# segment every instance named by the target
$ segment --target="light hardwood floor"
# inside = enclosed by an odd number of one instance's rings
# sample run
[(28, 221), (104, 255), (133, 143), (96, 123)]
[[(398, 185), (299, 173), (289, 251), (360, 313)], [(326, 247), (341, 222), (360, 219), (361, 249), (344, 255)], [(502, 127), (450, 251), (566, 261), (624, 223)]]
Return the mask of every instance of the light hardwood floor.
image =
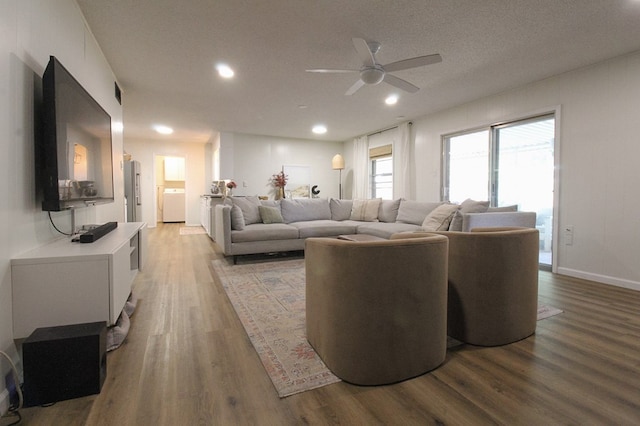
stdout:
[[(505, 424), (511, 425), (590, 424), (640, 425), (640, 292), (540, 272), (540, 300), (546, 304), (563, 309), (564, 313), (539, 322), (535, 336), (504, 347), (485, 348), (463, 345), (448, 351), (445, 363), (431, 373), (395, 385), (376, 387), (362, 387), (341, 383), (279, 399), (220, 284), (212, 273), (211, 260), (221, 255), (206, 235), (179, 236), (179, 224), (161, 225), (150, 231), (148, 264), (135, 280), (134, 289), (139, 301), (125, 345), (108, 355), (108, 375), (101, 394), (58, 403), (49, 407), (22, 409), (24, 425), (182, 425), (399, 424), (445, 424), (450, 425)], [(2, 426), (10, 421), (2, 418)]]

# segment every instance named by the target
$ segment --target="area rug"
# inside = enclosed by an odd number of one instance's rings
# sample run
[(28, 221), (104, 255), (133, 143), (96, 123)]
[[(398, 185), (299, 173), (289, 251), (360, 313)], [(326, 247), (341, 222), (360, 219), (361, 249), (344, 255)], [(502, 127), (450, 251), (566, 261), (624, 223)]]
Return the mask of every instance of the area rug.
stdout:
[[(221, 282), (265, 369), (280, 397), (284, 397), (341, 381), (325, 365), (307, 341), (305, 326), (305, 282), (304, 259), (281, 260), (234, 265), (227, 259), (218, 259), (213, 261), (213, 267)], [(538, 305), (538, 320), (560, 313), (563, 311), (544, 305)], [(447, 345), (450, 348), (463, 344), (449, 337)]]
[(179, 231), (180, 235), (189, 235), (206, 234), (206, 230), (203, 227), (199, 226), (182, 226), (184, 227), (180, 227)]
[(340, 379), (331, 373), (307, 341), (305, 327), (305, 283), (304, 259), (285, 260), (272, 262), (232, 265), (225, 259), (213, 260), (213, 266), (228, 296), (280, 397), (284, 397), (340, 381)]
[(538, 306), (537, 319), (538, 321), (544, 319), (557, 315), (564, 312), (563, 310), (546, 305), (540, 304)]

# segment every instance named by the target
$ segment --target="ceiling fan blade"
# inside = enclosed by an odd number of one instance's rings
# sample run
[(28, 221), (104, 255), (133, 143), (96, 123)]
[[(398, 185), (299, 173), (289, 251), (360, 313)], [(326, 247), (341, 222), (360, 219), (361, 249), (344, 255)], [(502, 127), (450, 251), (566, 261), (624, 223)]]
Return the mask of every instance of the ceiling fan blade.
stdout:
[(414, 93), (421, 89), (405, 80), (404, 80), (394, 76), (387, 73), (384, 77), (384, 81), (389, 84), (407, 92)]
[(359, 72), (359, 70), (341, 69), (307, 69), (306, 72), (319, 73), (348, 73)]
[(365, 85), (365, 84), (360, 78), (358, 81), (349, 88), (345, 94), (347, 96), (353, 95), (355, 92)]
[(357, 52), (362, 61), (365, 66), (375, 66), (375, 59), (370, 49), (368, 43), (364, 39), (358, 38), (352, 38), (352, 41)]
[(391, 72), (409, 69), (412, 68), (424, 66), (437, 63), (442, 62), (442, 57), (438, 54), (433, 54), (431, 55), (421, 56), (403, 60), (391, 63), (383, 66), (384, 70), (387, 72)]

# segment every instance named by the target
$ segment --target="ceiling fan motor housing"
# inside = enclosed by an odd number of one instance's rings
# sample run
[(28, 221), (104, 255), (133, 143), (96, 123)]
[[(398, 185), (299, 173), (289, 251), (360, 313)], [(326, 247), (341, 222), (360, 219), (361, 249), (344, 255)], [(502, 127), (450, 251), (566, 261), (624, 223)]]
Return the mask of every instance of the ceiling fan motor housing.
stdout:
[(360, 75), (361, 80), (366, 84), (373, 85), (379, 84), (384, 78), (385, 74), (384, 70), (380, 66), (376, 66), (372, 67), (367, 67), (361, 70)]

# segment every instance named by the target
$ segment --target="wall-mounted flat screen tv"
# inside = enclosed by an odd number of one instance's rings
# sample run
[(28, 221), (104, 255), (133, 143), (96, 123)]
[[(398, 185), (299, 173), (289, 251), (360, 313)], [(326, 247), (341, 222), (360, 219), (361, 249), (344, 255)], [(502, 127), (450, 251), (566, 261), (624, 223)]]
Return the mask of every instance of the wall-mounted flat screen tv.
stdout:
[(42, 207), (43, 211), (58, 211), (114, 202), (111, 125), (111, 117), (78, 82), (55, 57), (52, 55), (43, 75), (43, 133), (36, 154), (39, 181), (44, 197)]

